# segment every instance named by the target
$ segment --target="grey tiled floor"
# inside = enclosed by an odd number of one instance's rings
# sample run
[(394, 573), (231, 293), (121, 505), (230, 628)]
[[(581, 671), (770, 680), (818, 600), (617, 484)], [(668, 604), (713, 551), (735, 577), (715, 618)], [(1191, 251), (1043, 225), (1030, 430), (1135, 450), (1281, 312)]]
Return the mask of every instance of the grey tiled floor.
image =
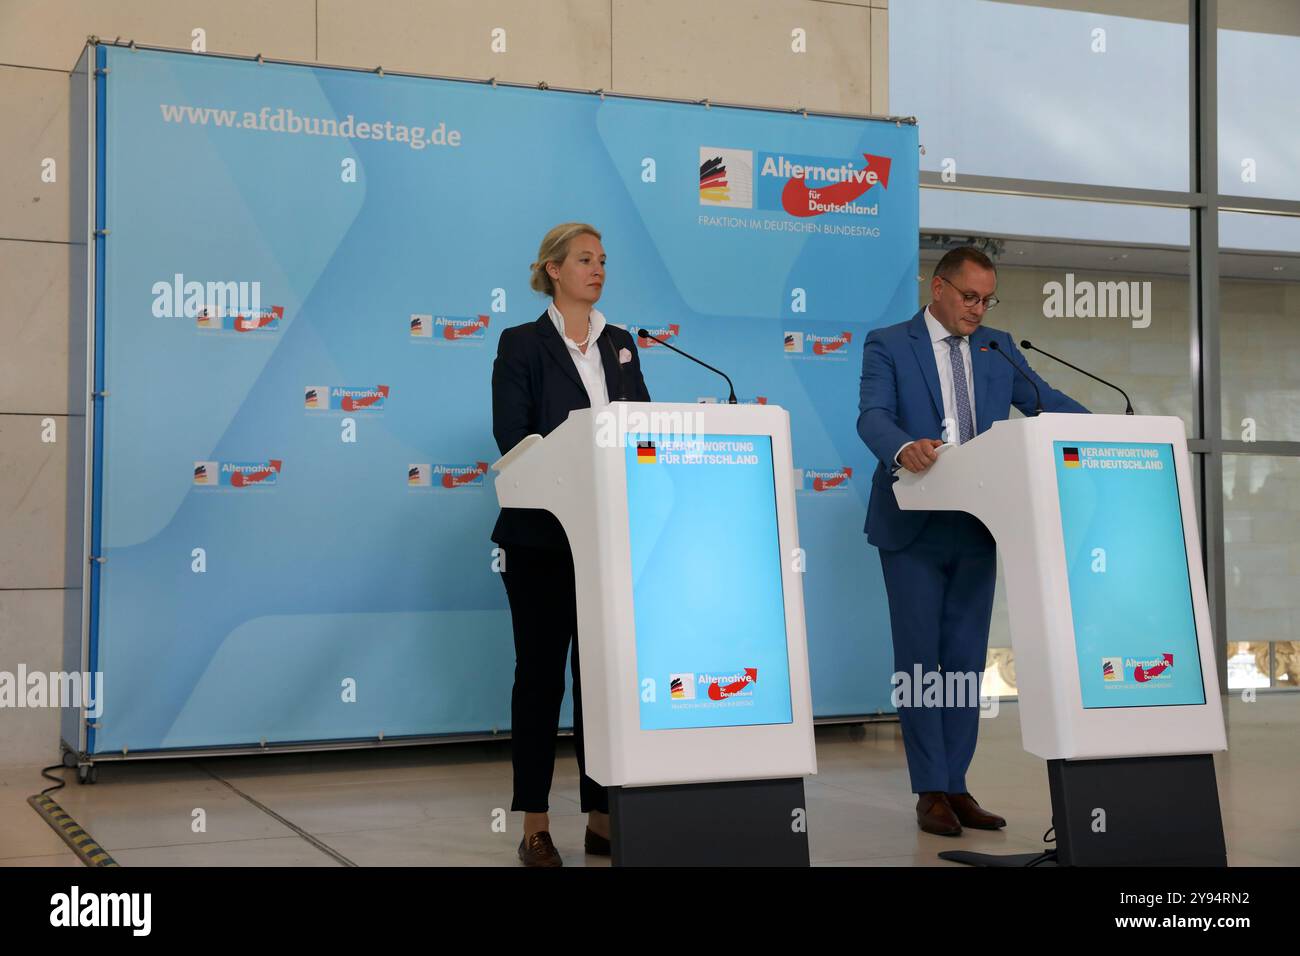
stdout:
[[(230, 865), (339, 866), (344, 859), (363, 866), (402, 865), (514, 866), (521, 819), (509, 813), (510, 771), (508, 744), (461, 744), (397, 749), (101, 764), (96, 786), (68, 785), (53, 796), (121, 865), (214, 866)], [(918, 832), (897, 724), (868, 724), (863, 735), (838, 726), (818, 730), (819, 773), (805, 782), (812, 861), (817, 865), (886, 866), (945, 865), (935, 855), (946, 848), (1028, 853), (1039, 848), (1050, 817), (1045, 765), (1021, 749), (1018, 707), (1005, 703), (998, 718), (982, 720), (980, 744), (968, 783), (983, 805), (1008, 817), (1009, 827), (997, 833), (968, 831), (958, 840)], [(1271, 694), (1250, 703), (1229, 699), (1229, 752), (1215, 757), (1230, 860), (1233, 865), (1300, 865), (1300, 825), (1295, 814), (1300, 788), (1300, 694)], [(78, 866), (76, 858), (24, 800), (46, 786), (35, 767), (0, 767), (0, 866)], [(583, 857), (576, 765), (568, 741), (562, 742), (552, 797), (552, 834), (566, 865), (608, 865), (606, 860)], [(195, 811), (203, 810), (207, 828), (195, 832)], [(504, 815), (507, 833), (492, 827)]]

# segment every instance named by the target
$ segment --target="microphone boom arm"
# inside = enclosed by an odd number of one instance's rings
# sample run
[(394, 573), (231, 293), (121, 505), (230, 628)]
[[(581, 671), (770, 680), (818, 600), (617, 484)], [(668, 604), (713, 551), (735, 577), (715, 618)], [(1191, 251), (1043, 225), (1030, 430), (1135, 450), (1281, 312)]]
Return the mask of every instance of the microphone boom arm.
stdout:
[(721, 376), (727, 381), (730, 391), (728, 404), (738, 404), (734, 388), (730, 378), (724, 372), (677, 348), (666, 341), (650, 334), (643, 328), (639, 328), (637, 337), (655, 341), (684, 356)]
[(1125, 415), (1135, 415), (1134, 409), (1127, 393), (1119, 386), (1098, 377), (1059, 357), (1034, 346), (1027, 340), (1022, 340), (1020, 344), (1022, 348), (1039, 352), (1084, 375), (1119, 391), (1126, 401)]

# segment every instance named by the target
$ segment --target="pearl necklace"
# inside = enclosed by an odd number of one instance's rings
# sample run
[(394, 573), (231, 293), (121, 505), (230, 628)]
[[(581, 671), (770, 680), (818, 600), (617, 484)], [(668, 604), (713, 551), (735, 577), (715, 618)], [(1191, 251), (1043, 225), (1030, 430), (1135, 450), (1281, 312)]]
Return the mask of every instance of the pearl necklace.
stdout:
[[(592, 333), (595, 326), (588, 317), (588, 331), (583, 342), (580, 344), (580, 350), (585, 351), (591, 344)], [(579, 345), (575, 340), (570, 339), (575, 345)]]
[[(588, 330), (583, 343), (579, 346), (580, 350), (585, 354), (586, 349), (592, 344), (592, 333), (594, 329), (594, 324), (591, 319), (589, 313), (588, 318)], [(563, 315), (557, 308), (556, 311), (560, 316), (563, 326)], [(563, 334), (567, 339), (567, 327)], [(580, 344), (571, 339), (568, 341), (573, 341), (575, 346)]]

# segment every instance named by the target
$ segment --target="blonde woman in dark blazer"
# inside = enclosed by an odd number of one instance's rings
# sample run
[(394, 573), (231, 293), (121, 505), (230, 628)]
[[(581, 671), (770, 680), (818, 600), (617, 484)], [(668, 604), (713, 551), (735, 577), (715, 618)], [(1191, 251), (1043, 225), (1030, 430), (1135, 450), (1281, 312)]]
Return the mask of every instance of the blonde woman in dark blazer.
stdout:
[[(589, 814), (585, 840), (586, 853), (609, 855), (608, 793), (585, 774), (573, 558), (563, 528), (550, 512), (527, 509), (502, 509), (491, 538), (505, 550), (504, 581), (512, 616), (516, 663), (512, 700), (513, 811), (524, 812), (524, 835), (517, 854), (526, 866), (562, 866), (550, 835), (548, 813), (566, 656), (571, 656), (575, 748), (581, 776), (581, 809)], [(595, 307), (604, 287), (606, 259), (599, 231), (584, 223), (563, 223), (546, 233), (532, 268), (531, 286), (553, 300), (536, 321), (506, 329), (501, 335), (492, 375), (493, 435), (503, 455), (530, 433), (546, 435), (565, 421), (572, 410), (602, 406), (612, 400), (649, 401), (632, 335), (609, 324)]]

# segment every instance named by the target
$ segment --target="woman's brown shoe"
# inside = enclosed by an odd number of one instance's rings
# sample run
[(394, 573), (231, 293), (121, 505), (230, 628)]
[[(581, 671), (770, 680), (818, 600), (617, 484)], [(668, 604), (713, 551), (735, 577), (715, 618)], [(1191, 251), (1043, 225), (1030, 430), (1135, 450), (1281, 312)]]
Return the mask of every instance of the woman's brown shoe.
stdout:
[(518, 850), (519, 859), (526, 867), (562, 867), (562, 861), (553, 843), (548, 831), (537, 831), (521, 840)]
[(587, 826), (585, 834), (585, 852), (590, 855), (611, 856), (611, 844), (609, 839), (598, 834)]

